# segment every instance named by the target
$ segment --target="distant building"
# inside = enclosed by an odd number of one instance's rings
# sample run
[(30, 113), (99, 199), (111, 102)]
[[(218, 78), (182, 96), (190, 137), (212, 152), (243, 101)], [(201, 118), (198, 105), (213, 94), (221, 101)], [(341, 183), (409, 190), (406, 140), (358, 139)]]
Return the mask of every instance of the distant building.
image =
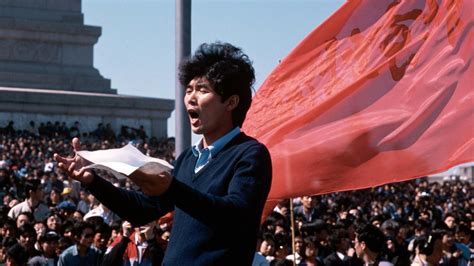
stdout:
[(115, 89), (111, 89), (110, 80), (101, 76), (98, 70), (93, 67), (93, 47), (102, 33), (100, 27), (84, 25), (83, 15), (81, 11), (81, 0), (0, 0), (0, 127), (6, 126), (10, 120), (15, 121), (15, 129), (27, 128), (30, 121), (37, 123), (52, 121), (66, 122), (70, 127), (74, 121), (80, 121), (83, 131), (93, 131), (99, 123), (110, 123), (113, 129), (118, 131), (122, 125), (138, 128), (143, 125), (148, 135), (164, 138), (167, 134), (167, 120), (174, 108), (174, 100), (119, 95)]

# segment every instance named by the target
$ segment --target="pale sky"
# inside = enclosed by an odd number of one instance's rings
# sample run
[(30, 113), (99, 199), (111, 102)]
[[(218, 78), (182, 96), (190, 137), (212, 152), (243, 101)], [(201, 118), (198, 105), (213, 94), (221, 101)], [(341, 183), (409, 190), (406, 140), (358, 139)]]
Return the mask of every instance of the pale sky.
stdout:
[[(102, 26), (102, 35), (94, 48), (94, 65), (105, 78), (111, 79), (113, 87), (121, 94), (171, 99), (175, 99), (175, 2), (171, 0), (82, 0), (82, 6), (86, 25)], [(310, 32), (342, 5), (342, 0), (192, 0), (192, 52), (200, 43), (219, 41), (228, 42), (242, 48), (254, 63), (256, 74), (255, 90), (259, 87), (275, 66)], [(168, 120), (168, 136), (174, 136), (175, 130), (174, 115)], [(193, 143), (198, 140), (198, 136), (193, 136)]]

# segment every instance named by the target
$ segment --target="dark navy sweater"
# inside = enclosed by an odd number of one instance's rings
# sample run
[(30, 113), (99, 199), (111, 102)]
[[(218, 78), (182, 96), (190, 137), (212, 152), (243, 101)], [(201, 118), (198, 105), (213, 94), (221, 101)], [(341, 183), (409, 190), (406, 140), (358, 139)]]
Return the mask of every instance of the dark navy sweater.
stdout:
[(174, 210), (174, 217), (170, 240), (162, 265), (251, 265), (256, 248), (257, 236), (262, 210), (270, 189), (272, 172), (271, 161), (269, 153), (265, 146), (252, 138), (241, 133), (233, 139), (201, 170), (195, 175), (194, 169), (197, 158), (193, 155), (191, 149), (184, 151), (175, 162), (173, 173), (174, 178), (167, 192), (161, 196), (151, 197), (141, 193), (117, 188), (108, 182), (97, 176), (88, 188), (100, 201), (124, 219), (130, 222), (135, 226), (145, 224), (160, 217), (170, 211)]

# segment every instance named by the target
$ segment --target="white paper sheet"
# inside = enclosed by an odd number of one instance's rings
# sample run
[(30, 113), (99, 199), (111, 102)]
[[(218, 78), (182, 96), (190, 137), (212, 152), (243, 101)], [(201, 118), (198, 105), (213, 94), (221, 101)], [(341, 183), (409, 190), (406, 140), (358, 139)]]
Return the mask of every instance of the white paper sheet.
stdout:
[(129, 144), (121, 148), (93, 151), (78, 151), (77, 154), (86, 160), (93, 163), (85, 168), (92, 168), (105, 170), (110, 172), (119, 179), (124, 179), (138, 169), (144, 173), (155, 174), (165, 171), (171, 171), (174, 167), (164, 160), (147, 156), (143, 154), (131, 144)]

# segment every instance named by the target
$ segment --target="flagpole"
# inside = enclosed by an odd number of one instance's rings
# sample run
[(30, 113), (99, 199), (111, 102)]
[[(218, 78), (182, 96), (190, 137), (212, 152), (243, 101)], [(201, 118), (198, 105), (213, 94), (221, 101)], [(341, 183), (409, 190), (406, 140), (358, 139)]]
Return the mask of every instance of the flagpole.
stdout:
[(294, 218), (294, 213), (293, 202), (293, 198), (290, 198), (290, 213), (291, 231), (292, 244), (293, 262), (293, 266), (296, 266), (296, 259), (295, 242), (295, 235)]
[(176, 120), (175, 129), (175, 153), (177, 157), (187, 148), (191, 145), (191, 131), (187, 113), (183, 102), (184, 94), (184, 86), (179, 82), (178, 68), (183, 59), (189, 58), (191, 51), (191, 0), (177, 0), (175, 3), (176, 38), (175, 45), (176, 52), (175, 57), (176, 70), (175, 81), (175, 116)]

